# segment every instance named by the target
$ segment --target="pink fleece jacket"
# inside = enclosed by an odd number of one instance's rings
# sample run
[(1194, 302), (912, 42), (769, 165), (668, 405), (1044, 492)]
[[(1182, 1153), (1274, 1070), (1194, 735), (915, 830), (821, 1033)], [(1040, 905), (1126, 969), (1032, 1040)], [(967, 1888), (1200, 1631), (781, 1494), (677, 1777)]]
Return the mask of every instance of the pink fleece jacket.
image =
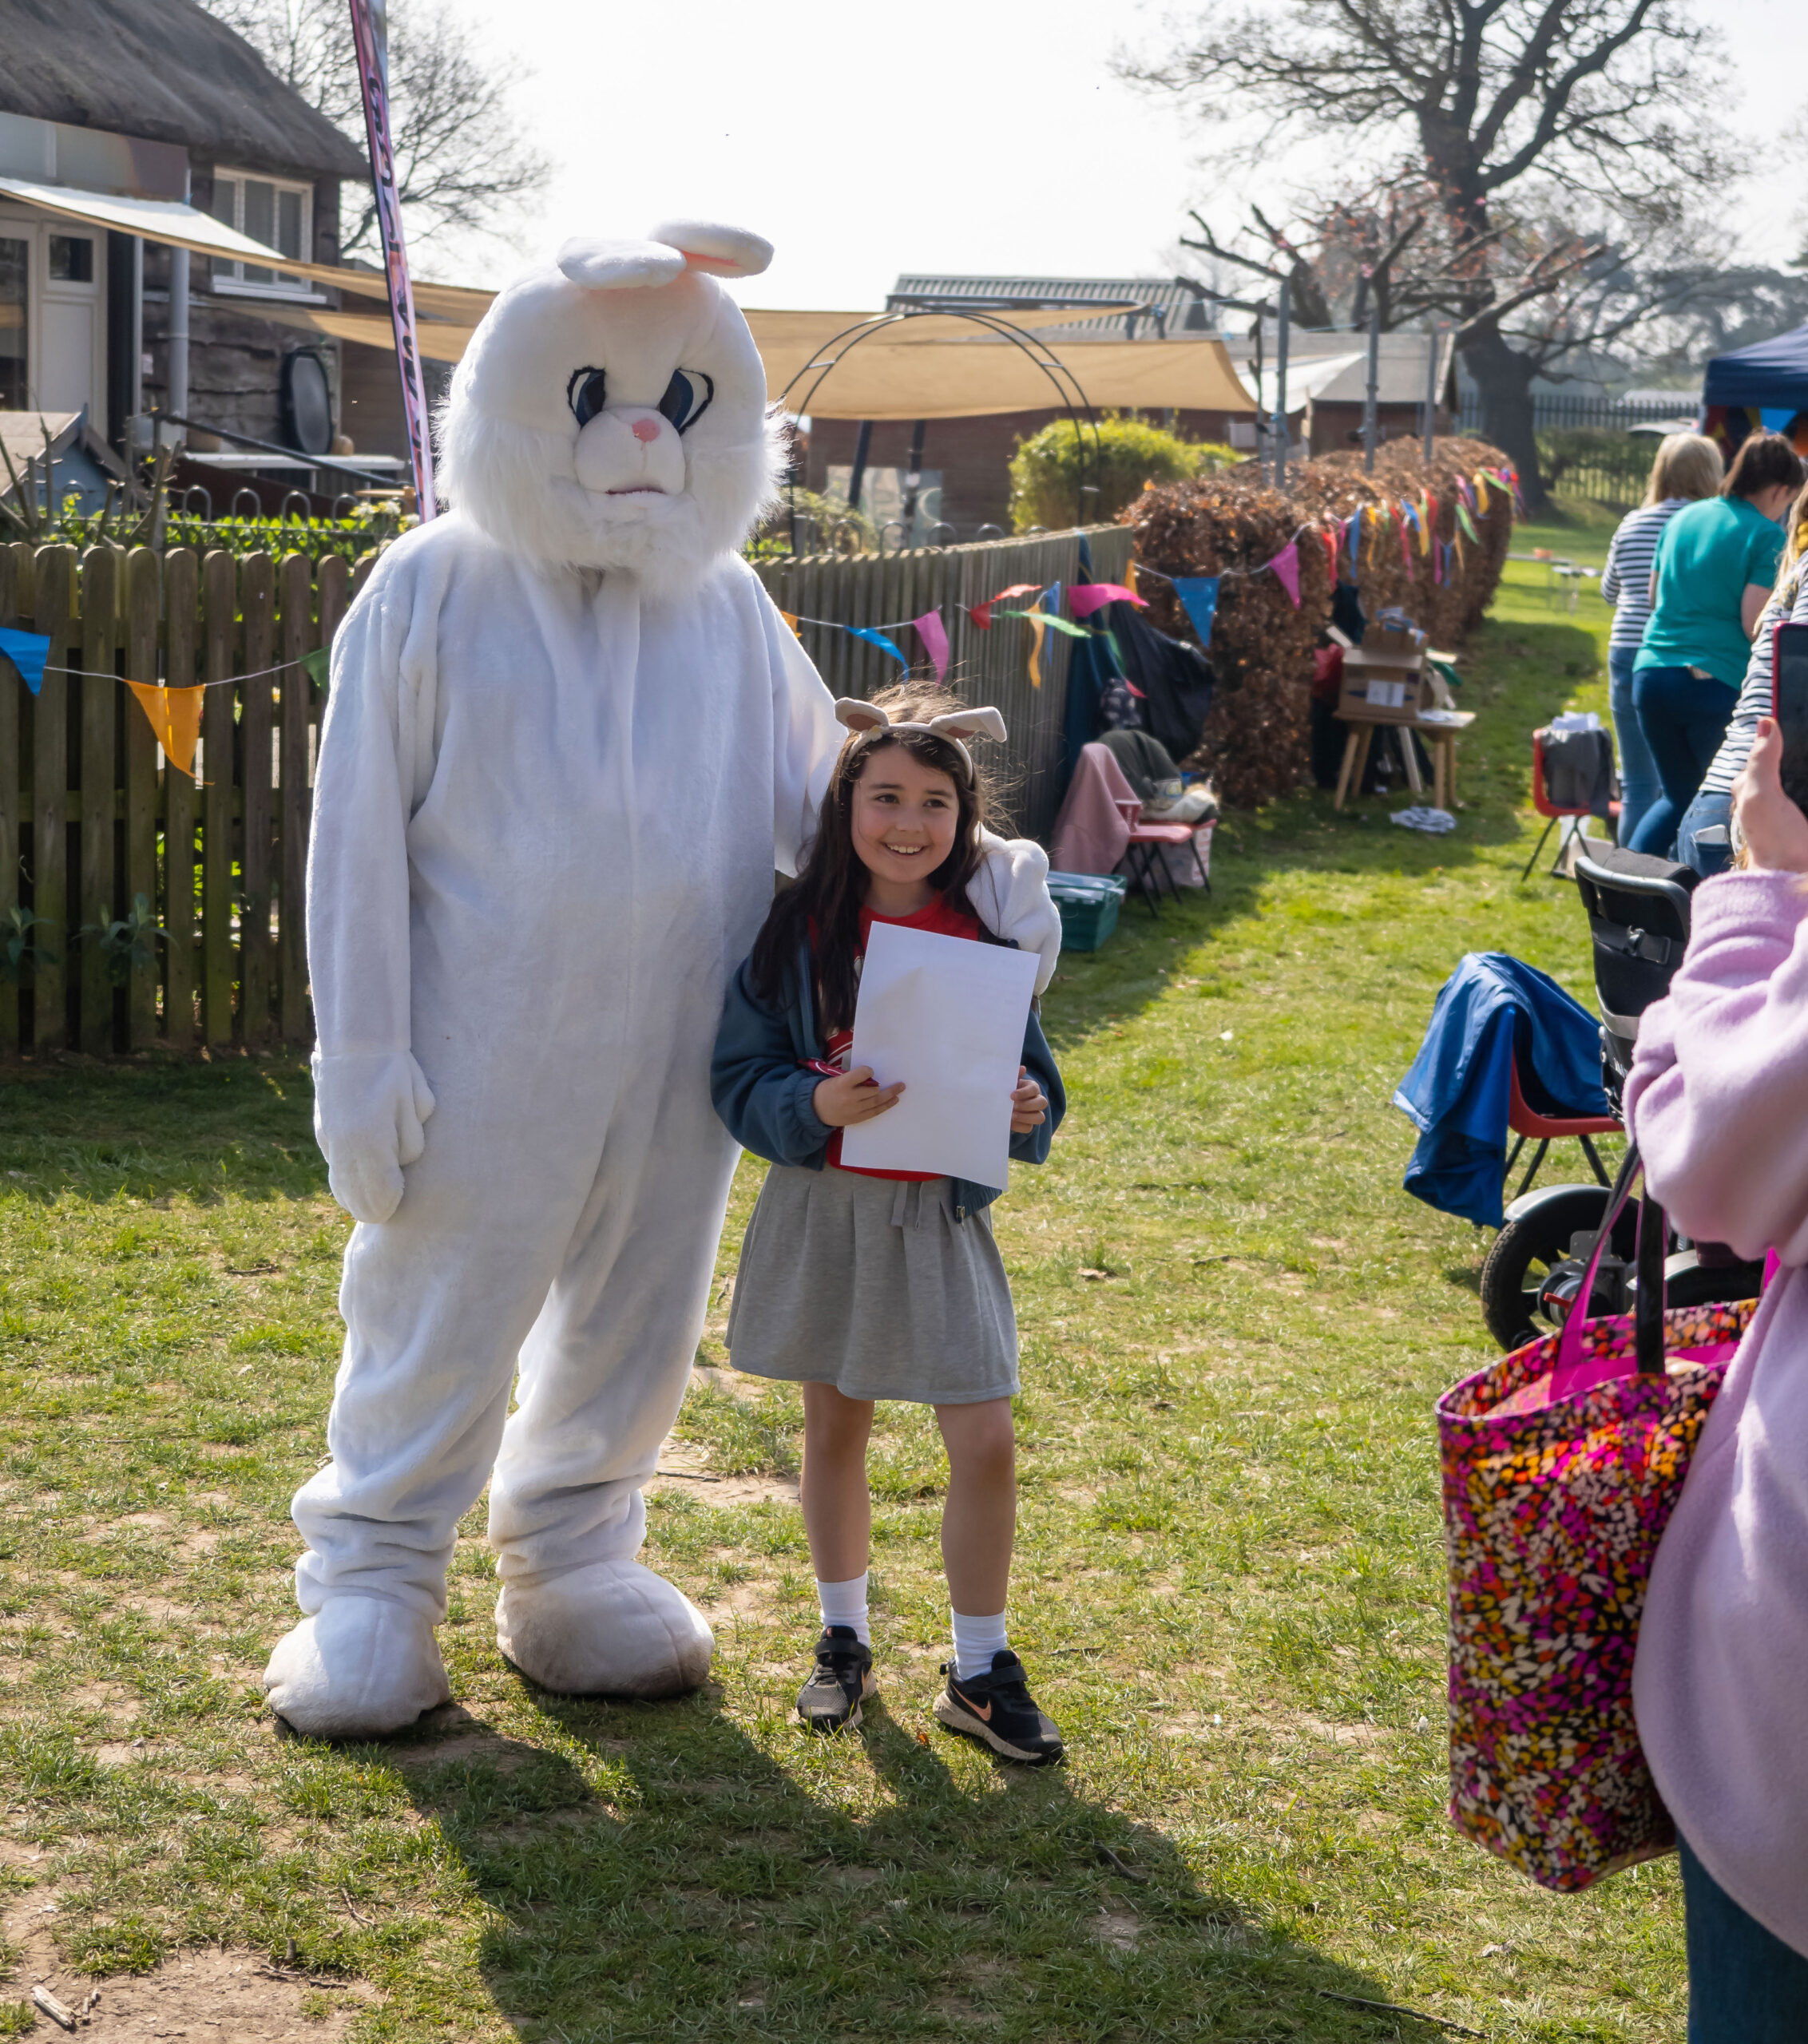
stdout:
[(1707, 881), (1694, 895), (1693, 936), (1669, 996), (1643, 1016), (1626, 1106), (1654, 1193), (1684, 1234), (1726, 1242), (1748, 1258), (1774, 1245), (1782, 1265), (1727, 1373), (1656, 1556), (1637, 1654), (1633, 1693), (1639, 1729), (1658, 1785), (1680, 1829), (1714, 1878), (1750, 1914), (1798, 1951), (1808, 1955), (1808, 881), (1794, 875), (1736, 872)]

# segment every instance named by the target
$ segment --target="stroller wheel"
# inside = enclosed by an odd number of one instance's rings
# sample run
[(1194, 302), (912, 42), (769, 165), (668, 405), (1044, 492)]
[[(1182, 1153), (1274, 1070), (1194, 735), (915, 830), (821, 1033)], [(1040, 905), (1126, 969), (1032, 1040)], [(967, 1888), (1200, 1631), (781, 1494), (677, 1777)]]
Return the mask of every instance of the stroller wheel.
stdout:
[[(1491, 1247), (1481, 1270), (1479, 1288), (1484, 1316), (1490, 1333), (1505, 1353), (1552, 1331), (1552, 1324), (1539, 1311), (1539, 1292), (1552, 1267), (1569, 1256), (1574, 1236), (1599, 1230), (1609, 1194), (1604, 1187), (1579, 1186), (1552, 1189), (1532, 1203), (1532, 1210), (1505, 1222)], [(1615, 1251), (1629, 1254), (1636, 1221), (1634, 1201), (1616, 1227)]]

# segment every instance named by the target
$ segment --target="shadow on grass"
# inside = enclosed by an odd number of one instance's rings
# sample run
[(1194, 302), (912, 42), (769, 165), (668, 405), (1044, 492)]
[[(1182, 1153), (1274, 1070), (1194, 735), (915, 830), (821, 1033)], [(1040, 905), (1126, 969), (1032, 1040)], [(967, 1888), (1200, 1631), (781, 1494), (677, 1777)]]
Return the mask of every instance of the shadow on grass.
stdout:
[(180, 1194), (204, 1203), (229, 1192), (241, 1198), (306, 1197), (326, 1191), (326, 1171), (312, 1134), (312, 1092), (307, 1060), (286, 1053), (268, 1060), (231, 1055), (208, 1063), (161, 1056), (119, 1064), (62, 1057), (10, 1066), (0, 1073), (0, 1167), (12, 1189), (44, 1201), (72, 1190), (90, 1199), (129, 1195), (149, 1199)]
[(1333, 2044), (1394, 2034), (1395, 2022), (1325, 1998), (1386, 2001), (1380, 1987), (1302, 1943), (1266, 1930), (1201, 1884), (1162, 1834), (1078, 1795), (1064, 1770), (949, 1769), (949, 1734), (907, 1729), (870, 1701), (856, 1757), (798, 1741), (798, 1774), (823, 1781), (815, 1795), (740, 1730), (708, 1691), (683, 1701), (649, 1705), (538, 1696), (553, 1750), (500, 1737), (466, 1719), (436, 1761), (430, 1732), (388, 1749), (493, 1913), (479, 1960), (495, 2004), (525, 2041), (586, 2044), (689, 2037), (818, 2040), (984, 2034), (1001, 2040), (1310, 2038)]

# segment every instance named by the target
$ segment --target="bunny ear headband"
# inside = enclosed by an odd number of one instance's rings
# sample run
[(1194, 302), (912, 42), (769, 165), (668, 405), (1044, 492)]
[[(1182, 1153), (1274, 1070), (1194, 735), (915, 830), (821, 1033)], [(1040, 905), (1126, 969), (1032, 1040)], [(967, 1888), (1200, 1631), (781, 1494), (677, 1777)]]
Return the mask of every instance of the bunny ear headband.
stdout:
[(834, 708), (838, 720), (857, 736), (863, 738), (880, 731), (915, 731), (926, 732), (950, 743), (961, 757), (970, 782), (973, 777), (973, 762), (963, 739), (983, 735), (1003, 743), (1007, 731), (1001, 715), (995, 707), (964, 709), (924, 721), (892, 719), (885, 708), (854, 698), (837, 699)]

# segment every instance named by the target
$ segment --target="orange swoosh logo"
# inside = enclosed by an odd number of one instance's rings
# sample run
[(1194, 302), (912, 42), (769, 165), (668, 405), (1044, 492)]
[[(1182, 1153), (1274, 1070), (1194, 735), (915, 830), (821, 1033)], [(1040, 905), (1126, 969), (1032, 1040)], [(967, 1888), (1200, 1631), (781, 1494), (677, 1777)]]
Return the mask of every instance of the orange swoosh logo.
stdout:
[(970, 1698), (965, 1698), (965, 1701), (968, 1708), (984, 1720), (989, 1722), (993, 1713), (993, 1705), (989, 1702), (982, 1705)]

